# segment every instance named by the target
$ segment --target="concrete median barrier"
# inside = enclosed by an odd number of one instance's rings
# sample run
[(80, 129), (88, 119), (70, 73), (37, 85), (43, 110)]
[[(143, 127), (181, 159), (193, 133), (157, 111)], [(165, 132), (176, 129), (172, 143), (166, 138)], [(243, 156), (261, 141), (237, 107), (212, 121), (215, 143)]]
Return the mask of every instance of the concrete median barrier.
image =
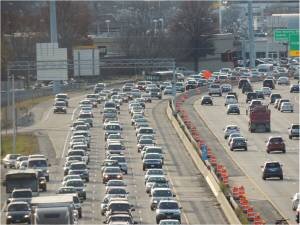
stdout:
[[(207, 183), (215, 196), (221, 207), (227, 219), (230, 224), (241, 224), (241, 223), (230, 204), (226, 198), (220, 187), (218, 182), (209, 169), (206, 164), (202, 161), (197, 152), (192, 142), (190, 141), (193, 139), (187, 137), (186, 133), (183, 131), (188, 129), (187, 128), (184, 124), (184, 123), (179, 124), (174, 113), (170, 105), (167, 108), (167, 115), (172, 124), (190, 156), (194, 163), (205, 178), (207, 182)], [(178, 119), (182, 119), (179, 116), (178, 117)]]

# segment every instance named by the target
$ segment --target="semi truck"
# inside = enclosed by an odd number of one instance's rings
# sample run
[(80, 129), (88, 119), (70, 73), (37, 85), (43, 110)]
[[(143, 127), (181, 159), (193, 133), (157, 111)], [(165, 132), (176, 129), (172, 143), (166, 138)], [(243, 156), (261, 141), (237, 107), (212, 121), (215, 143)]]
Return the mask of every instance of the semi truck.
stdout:
[(249, 117), (248, 128), (251, 133), (254, 132), (270, 132), (271, 130), (271, 112), (267, 105), (256, 105), (256, 106), (249, 108)]
[(67, 195), (62, 194), (62, 195), (41, 196), (37, 197), (33, 197), (31, 202), (32, 212), (32, 216), (31, 220), (32, 224), (78, 224), (78, 212), (75, 207), (72, 195), (65, 194)]

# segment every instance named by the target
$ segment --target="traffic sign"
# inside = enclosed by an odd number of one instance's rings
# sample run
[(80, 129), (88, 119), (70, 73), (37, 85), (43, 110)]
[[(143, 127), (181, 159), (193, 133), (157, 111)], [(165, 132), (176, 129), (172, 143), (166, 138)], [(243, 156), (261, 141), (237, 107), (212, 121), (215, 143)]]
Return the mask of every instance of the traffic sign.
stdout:
[(293, 34), (289, 36), (289, 55), (292, 56), (300, 56), (299, 51), (300, 53), (299, 38), (299, 33), (297, 34)]
[(299, 36), (299, 29), (276, 29), (274, 32), (274, 40), (277, 41), (289, 41), (290, 34), (291, 35), (298, 34)]

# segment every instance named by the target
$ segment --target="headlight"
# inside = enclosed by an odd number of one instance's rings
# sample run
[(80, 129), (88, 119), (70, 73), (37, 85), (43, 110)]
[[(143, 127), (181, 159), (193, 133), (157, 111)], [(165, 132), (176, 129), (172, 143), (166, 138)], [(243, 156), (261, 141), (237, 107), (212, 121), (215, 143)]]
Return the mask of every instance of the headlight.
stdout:
[(28, 215), (24, 215), (24, 218), (28, 218), (30, 216)]
[(154, 200), (153, 203), (158, 203), (158, 201), (156, 200)]
[(7, 218), (10, 219), (13, 217), (9, 215), (8, 214)]
[(122, 176), (121, 175), (117, 175), (117, 178), (121, 178)]
[(49, 170), (46, 170), (46, 173), (49, 173)]
[(103, 176), (106, 178), (108, 178), (108, 175)]

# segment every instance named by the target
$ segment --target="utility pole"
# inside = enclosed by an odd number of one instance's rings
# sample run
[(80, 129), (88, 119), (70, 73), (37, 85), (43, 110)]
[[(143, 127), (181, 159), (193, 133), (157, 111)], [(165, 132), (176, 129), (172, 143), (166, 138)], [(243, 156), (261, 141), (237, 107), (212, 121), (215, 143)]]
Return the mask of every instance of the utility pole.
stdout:
[[(57, 34), (57, 29), (56, 12), (56, 2), (57, 1), (54, 0), (50, 1), (50, 27), (51, 43), (58, 43)], [(60, 89), (60, 81), (58, 80), (54, 80), (53, 83), (53, 93), (55, 94), (59, 93)]]
[(256, 55), (254, 40), (253, 22), (253, 13), (252, 0), (248, 0), (248, 27), (249, 47), (249, 51), (250, 67), (253, 68), (255, 67), (255, 57), (256, 59), (255, 53)]
[(14, 74), (12, 74), (12, 111), (13, 119), (12, 117), (13, 121), (13, 154), (17, 153), (16, 152), (16, 116), (15, 99), (15, 87), (14, 83), (15, 79), (14, 78)]
[(176, 93), (176, 81), (177, 79), (176, 74), (176, 70), (175, 59), (173, 63), (173, 69), (172, 67), (173, 71), (172, 86), (172, 90), (173, 102), (175, 101)]

